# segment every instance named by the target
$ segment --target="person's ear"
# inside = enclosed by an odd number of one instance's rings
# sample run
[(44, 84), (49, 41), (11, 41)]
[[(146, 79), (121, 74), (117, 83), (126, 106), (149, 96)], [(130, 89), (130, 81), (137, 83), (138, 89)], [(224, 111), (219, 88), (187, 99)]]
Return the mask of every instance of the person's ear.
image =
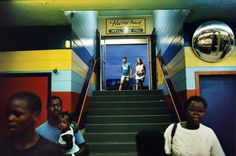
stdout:
[(40, 118), (40, 114), (42, 114), (38, 111), (37, 111), (33, 113), (33, 119), (35, 122)]

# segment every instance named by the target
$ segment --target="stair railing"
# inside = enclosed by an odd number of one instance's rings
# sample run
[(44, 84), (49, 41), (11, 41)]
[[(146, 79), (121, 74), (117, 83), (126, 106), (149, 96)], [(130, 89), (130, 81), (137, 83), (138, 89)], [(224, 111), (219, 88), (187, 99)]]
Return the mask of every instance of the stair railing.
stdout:
[(91, 61), (91, 65), (88, 70), (86, 78), (84, 83), (83, 88), (82, 90), (76, 106), (76, 109), (74, 110), (80, 110), (79, 112), (75, 111), (75, 119), (76, 119), (78, 124), (80, 125), (80, 123), (84, 110), (85, 106), (88, 93), (88, 92), (92, 78), (95, 68), (97, 61), (98, 60), (94, 59), (92, 60)]
[(158, 60), (157, 58), (157, 64), (160, 68), (161, 69), (161, 73), (159, 74), (162, 74), (164, 78), (164, 81), (166, 85), (171, 101), (172, 106), (174, 110), (176, 117), (179, 123), (180, 121), (181, 123), (181, 116), (180, 111), (182, 113), (178, 100), (176, 93), (174, 89), (171, 81), (164, 65), (164, 64), (161, 63), (161, 59), (158, 57), (157, 56)]

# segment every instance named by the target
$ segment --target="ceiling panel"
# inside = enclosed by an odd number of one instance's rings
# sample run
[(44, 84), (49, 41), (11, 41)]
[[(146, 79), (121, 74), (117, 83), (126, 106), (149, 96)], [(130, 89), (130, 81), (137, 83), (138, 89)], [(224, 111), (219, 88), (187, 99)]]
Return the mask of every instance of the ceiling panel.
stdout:
[(143, 14), (145, 15), (150, 14), (153, 10), (172, 9), (187, 9), (192, 10), (186, 22), (194, 22), (204, 20), (217, 19), (234, 22), (236, 21), (236, 0), (134, 0), (130, 1), (124, 0), (6, 0), (0, 0), (0, 27), (9, 26), (14, 26), (55, 25), (64, 25), (69, 23), (64, 16), (63, 11), (68, 10), (92, 10), (99, 11), (100, 16), (110, 15), (115, 16), (116, 14), (124, 16), (137, 14), (139, 15)]

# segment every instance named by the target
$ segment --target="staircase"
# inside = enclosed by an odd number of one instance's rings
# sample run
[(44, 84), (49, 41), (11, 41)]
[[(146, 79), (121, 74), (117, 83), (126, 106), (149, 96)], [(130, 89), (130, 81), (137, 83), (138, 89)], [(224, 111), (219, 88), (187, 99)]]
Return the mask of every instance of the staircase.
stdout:
[(87, 119), (86, 130), (86, 134), (85, 138), (90, 150), (90, 156), (137, 156), (136, 147), (135, 136), (140, 130), (147, 129), (151, 129), (158, 130), (163, 132), (168, 125), (169, 125), (171, 121), (171, 117), (168, 109), (165, 104), (162, 90), (155, 90), (151, 91), (94, 91), (90, 104)]

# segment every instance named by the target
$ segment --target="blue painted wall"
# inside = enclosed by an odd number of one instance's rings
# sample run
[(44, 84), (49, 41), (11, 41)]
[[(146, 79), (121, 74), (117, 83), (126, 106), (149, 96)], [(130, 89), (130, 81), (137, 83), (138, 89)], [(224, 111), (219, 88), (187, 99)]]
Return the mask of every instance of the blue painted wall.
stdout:
[(227, 156), (235, 156), (236, 154), (236, 106), (235, 104), (236, 98), (235, 94), (236, 90), (236, 76), (203, 76), (205, 77), (200, 77), (200, 93), (208, 102), (208, 106), (207, 111), (205, 117), (204, 123), (209, 126), (214, 130), (220, 141), (222, 145)]

